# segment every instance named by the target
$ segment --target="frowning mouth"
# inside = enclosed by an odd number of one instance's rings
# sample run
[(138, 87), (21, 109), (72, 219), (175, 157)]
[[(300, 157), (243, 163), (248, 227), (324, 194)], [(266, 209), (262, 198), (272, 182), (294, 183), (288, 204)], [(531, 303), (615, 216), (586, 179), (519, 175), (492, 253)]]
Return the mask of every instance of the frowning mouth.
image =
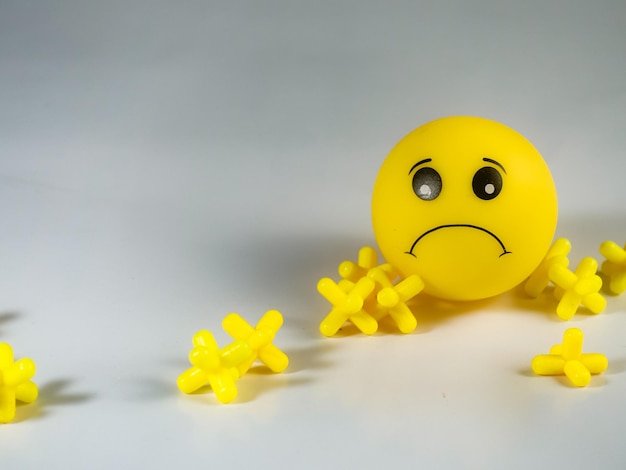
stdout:
[(432, 233), (441, 229), (450, 228), (461, 227), (475, 229), (483, 232), (489, 235), (496, 240), (502, 249), (502, 253), (498, 256), (501, 257), (512, 252), (508, 251), (502, 241), (493, 233), (485, 228), (469, 224), (449, 224), (445, 225), (438, 226), (427, 231), (422, 234), (415, 240), (411, 246), (410, 250), (405, 253), (410, 255), (416, 257), (413, 251), (416, 246), (423, 238)]

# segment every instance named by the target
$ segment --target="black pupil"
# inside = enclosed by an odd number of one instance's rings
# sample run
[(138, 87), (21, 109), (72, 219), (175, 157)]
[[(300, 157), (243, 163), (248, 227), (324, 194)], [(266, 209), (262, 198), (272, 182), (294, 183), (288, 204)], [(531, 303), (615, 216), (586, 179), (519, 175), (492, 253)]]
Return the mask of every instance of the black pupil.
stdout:
[(499, 172), (495, 168), (489, 167), (483, 167), (475, 173), (472, 183), (473, 191), (478, 198), (485, 200), (491, 200), (498, 196), (502, 188), (502, 178)]
[(442, 181), (438, 172), (431, 168), (426, 167), (421, 168), (414, 174), (412, 183), (414, 192), (421, 200), (432, 200), (439, 196), (442, 188)]

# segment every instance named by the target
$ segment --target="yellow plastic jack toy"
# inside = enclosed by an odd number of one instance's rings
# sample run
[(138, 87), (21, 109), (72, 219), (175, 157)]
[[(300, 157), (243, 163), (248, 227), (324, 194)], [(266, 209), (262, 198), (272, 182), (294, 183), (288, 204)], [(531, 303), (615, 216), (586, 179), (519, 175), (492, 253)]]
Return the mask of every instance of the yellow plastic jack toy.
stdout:
[(204, 330), (198, 331), (193, 338), (194, 347), (190, 353), (189, 359), (193, 366), (178, 377), (177, 384), (181, 391), (188, 394), (193, 393), (208, 383), (221, 403), (228, 403), (235, 399), (237, 395), (236, 381), (246, 374), (257, 358), (274, 372), (282, 372), (287, 368), (289, 361), (285, 353), (272, 344), (273, 339), (283, 323), (283, 318), (280, 312), (276, 310), (268, 310), (254, 328), (236, 313), (231, 313), (224, 318), (222, 324), (223, 328), (235, 341), (220, 350), (211, 332)]
[(571, 242), (565, 238), (560, 238), (555, 241), (542, 262), (539, 266), (529, 277), (524, 287), (527, 294), (534, 298), (538, 297), (546, 288), (550, 282), (549, 271), (553, 265), (559, 265), (567, 268), (569, 265), (568, 255), (571, 249)]
[(177, 384), (179, 389), (186, 394), (193, 393), (208, 383), (221, 403), (230, 403), (237, 395), (236, 380), (240, 378), (239, 367), (248, 361), (253, 353), (249, 344), (242, 340), (238, 340), (220, 350), (212, 333), (206, 330), (201, 330), (196, 333), (193, 338), (194, 347), (189, 354), (189, 360), (193, 366), (178, 377)]
[(575, 272), (560, 264), (555, 264), (551, 266), (548, 272), (549, 278), (557, 287), (555, 290), (555, 295), (559, 301), (556, 312), (559, 317), (564, 320), (569, 320), (574, 316), (581, 304), (585, 306), (590, 311), (595, 314), (601, 313), (606, 308), (606, 300), (599, 292), (602, 286), (602, 281), (600, 277), (596, 275), (598, 264), (596, 260), (590, 257), (584, 257), (577, 267)]
[(584, 336), (581, 330), (577, 328), (572, 328), (565, 331), (563, 338), (563, 343), (555, 345), (550, 349), (550, 354), (546, 355), (539, 355), (533, 358), (531, 365), (533, 372), (538, 375), (565, 375), (575, 387), (584, 387), (588, 385), (591, 379), (591, 374), (599, 374), (608, 368), (608, 360), (603, 354), (595, 353), (582, 353), (582, 347)]
[(626, 244), (623, 248), (613, 241), (604, 241), (600, 247), (600, 252), (606, 259), (603, 263), (601, 269), (602, 273), (607, 276), (609, 281), (608, 286), (611, 293), (618, 295), (626, 291)]
[(231, 313), (224, 318), (222, 324), (223, 329), (235, 340), (244, 341), (249, 345), (252, 352), (248, 359), (239, 365), (239, 375), (242, 376), (246, 373), (257, 358), (271, 370), (276, 373), (282, 372), (287, 368), (289, 361), (287, 355), (272, 343), (277, 332), (283, 324), (283, 318), (279, 311), (275, 310), (269, 310), (262, 317), (254, 328), (249, 324), (239, 315), (235, 313)]
[(328, 300), (333, 306), (331, 311), (320, 324), (320, 332), (327, 337), (335, 335), (347, 320), (351, 321), (362, 333), (369, 335), (374, 334), (378, 328), (378, 323), (374, 317), (363, 309), (366, 298), (374, 291), (375, 286), (375, 282), (368, 277), (362, 277), (356, 284), (352, 284), (347, 280), (343, 280), (341, 286), (329, 278), (322, 278), (318, 283), (317, 287), (320, 294)]
[(378, 322), (388, 314), (402, 333), (411, 333), (416, 327), (417, 321), (406, 303), (424, 289), (424, 283), (418, 275), (411, 275), (394, 285), (394, 281), (399, 277), (396, 271), (390, 264), (377, 265), (377, 254), (373, 247), (365, 246), (359, 250), (357, 262), (345, 261), (339, 265), (338, 271), (342, 279), (337, 283), (329, 278), (320, 279), (317, 290), (334, 306), (331, 311), (320, 324), (320, 331), (325, 336), (334, 336), (346, 321), (353, 323), (362, 333), (369, 335), (374, 334), (378, 329)]
[(421, 292), (424, 287), (424, 283), (420, 277), (416, 275), (411, 275), (401, 281), (394, 286), (386, 273), (382, 268), (372, 268), (367, 275), (377, 282), (382, 287), (376, 297), (378, 304), (391, 317), (398, 327), (401, 332), (407, 334), (415, 330), (417, 323), (414, 315), (405, 303)]
[(0, 343), (0, 423), (9, 423), (15, 418), (16, 410), (16, 400), (26, 403), (32, 403), (38, 398), (38, 388), (30, 379), (34, 376), (36, 369), (34, 362), (30, 359), (24, 358), (14, 361), (13, 351), (10, 345), (6, 343)]

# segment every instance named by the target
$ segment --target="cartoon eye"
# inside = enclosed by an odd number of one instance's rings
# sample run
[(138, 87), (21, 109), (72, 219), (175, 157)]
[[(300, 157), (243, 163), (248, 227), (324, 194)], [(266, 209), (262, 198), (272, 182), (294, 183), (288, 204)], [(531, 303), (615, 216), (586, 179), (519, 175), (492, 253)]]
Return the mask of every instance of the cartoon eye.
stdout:
[(491, 200), (498, 196), (502, 188), (502, 178), (498, 170), (492, 167), (483, 167), (475, 173), (472, 183), (473, 191), (477, 197), (483, 200)]
[(442, 181), (438, 172), (431, 168), (427, 167), (420, 168), (414, 175), (412, 182), (413, 190), (420, 199), (428, 201), (438, 197), (442, 188)]

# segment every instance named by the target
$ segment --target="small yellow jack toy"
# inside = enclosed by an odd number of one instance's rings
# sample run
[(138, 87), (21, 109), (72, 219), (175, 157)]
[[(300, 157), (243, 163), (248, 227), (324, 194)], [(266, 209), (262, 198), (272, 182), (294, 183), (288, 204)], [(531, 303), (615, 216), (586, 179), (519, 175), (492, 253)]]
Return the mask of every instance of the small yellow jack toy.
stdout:
[(370, 335), (376, 332), (378, 328), (378, 324), (375, 318), (363, 309), (366, 298), (374, 291), (375, 283), (371, 278), (363, 277), (355, 284), (349, 282), (351, 281), (343, 280), (341, 286), (329, 278), (324, 278), (319, 281), (317, 287), (320, 294), (326, 298), (333, 306), (331, 311), (320, 324), (320, 332), (325, 336), (332, 336), (338, 332), (345, 322), (349, 320), (363, 333)]
[(595, 353), (582, 353), (582, 347), (584, 335), (580, 329), (576, 328), (571, 328), (565, 331), (563, 338), (563, 343), (555, 345), (550, 349), (550, 354), (546, 355), (539, 355), (533, 358), (531, 365), (533, 372), (538, 375), (565, 375), (575, 387), (584, 387), (588, 385), (591, 379), (591, 374), (599, 374), (608, 368), (608, 360), (603, 354)]
[(318, 283), (318, 291), (332, 304), (333, 308), (320, 324), (320, 332), (327, 337), (335, 335), (346, 321), (352, 322), (362, 333), (369, 335), (374, 334), (378, 329), (378, 321), (389, 315), (402, 333), (410, 333), (417, 327), (417, 321), (406, 303), (424, 289), (424, 283), (418, 275), (411, 275), (394, 285), (393, 281), (398, 276), (389, 264), (377, 265), (377, 256), (373, 247), (365, 246), (359, 251), (357, 263), (345, 261), (339, 265), (338, 271), (343, 279), (337, 283), (329, 278), (323, 278)]
[(230, 403), (237, 395), (237, 389), (234, 382), (240, 378), (238, 367), (249, 359), (252, 353), (250, 346), (244, 341), (237, 341), (222, 349), (219, 348), (212, 334), (206, 330), (201, 330), (194, 335), (193, 342), (194, 347), (189, 354), (189, 359), (193, 367), (182, 373), (177, 380), (177, 385), (182, 392), (189, 394), (196, 391), (208, 383), (221, 403)]
[(254, 362), (258, 358), (274, 372), (282, 372), (288, 366), (288, 356), (272, 344), (273, 338), (283, 322), (282, 315), (276, 310), (269, 310), (262, 318), (254, 329), (242, 318), (234, 312), (223, 319), (223, 329), (233, 337), (234, 341), (224, 348), (220, 349), (212, 333), (206, 330), (198, 331), (193, 338), (194, 347), (189, 354), (189, 360), (193, 366), (178, 376), (177, 385), (180, 390), (187, 394), (193, 393), (208, 383), (221, 403), (229, 403), (237, 397), (236, 381), (246, 373)]
[(392, 283), (383, 267), (376, 267), (369, 271), (368, 276), (375, 280), (381, 288), (377, 293), (376, 297), (378, 304), (378, 309), (389, 315), (393, 320), (401, 332), (407, 334), (415, 330), (417, 322), (413, 314), (407, 305), (406, 302), (422, 291), (424, 284), (420, 277), (416, 275), (411, 275), (394, 285)]
[(602, 287), (602, 279), (596, 274), (598, 265), (596, 260), (590, 257), (586, 257), (581, 260), (574, 273), (563, 265), (556, 264), (551, 267), (548, 274), (550, 278), (556, 286), (555, 291), (555, 295), (559, 301), (556, 312), (559, 317), (564, 320), (568, 320), (573, 317), (581, 304), (585, 306), (590, 311), (595, 314), (601, 313), (606, 308), (606, 300), (599, 292)]
[(34, 376), (36, 368), (34, 363), (31, 359), (25, 358), (14, 361), (13, 351), (10, 345), (6, 343), (0, 343), (0, 423), (9, 423), (15, 418), (16, 410), (16, 400), (26, 403), (32, 403), (37, 399), (38, 393), (38, 388), (30, 379)]
[(611, 293), (618, 295), (626, 291), (626, 243), (623, 248), (613, 241), (604, 241), (600, 247), (600, 253), (607, 259), (602, 263), (601, 271), (609, 279), (608, 287)]
[(567, 238), (557, 239), (540, 265), (529, 277), (524, 286), (526, 293), (532, 297), (538, 297), (551, 281), (555, 285), (554, 296), (559, 302), (556, 309), (557, 316), (563, 320), (570, 320), (575, 314), (582, 303), (589, 311), (595, 314), (601, 313), (606, 308), (606, 300), (599, 292), (602, 286), (602, 279), (596, 274), (598, 265), (596, 260), (590, 257), (583, 258), (574, 272), (568, 269), (569, 263), (568, 255), (571, 249), (571, 244)]
[(242, 377), (246, 373), (257, 358), (271, 370), (276, 373), (282, 372), (287, 368), (289, 361), (287, 355), (275, 346), (272, 342), (277, 332), (283, 324), (283, 316), (276, 310), (269, 310), (263, 316), (254, 328), (245, 321), (242, 317), (235, 313), (231, 313), (225, 317), (222, 323), (223, 329), (236, 341), (244, 341), (250, 346), (252, 353), (246, 361), (239, 366), (239, 372)]

